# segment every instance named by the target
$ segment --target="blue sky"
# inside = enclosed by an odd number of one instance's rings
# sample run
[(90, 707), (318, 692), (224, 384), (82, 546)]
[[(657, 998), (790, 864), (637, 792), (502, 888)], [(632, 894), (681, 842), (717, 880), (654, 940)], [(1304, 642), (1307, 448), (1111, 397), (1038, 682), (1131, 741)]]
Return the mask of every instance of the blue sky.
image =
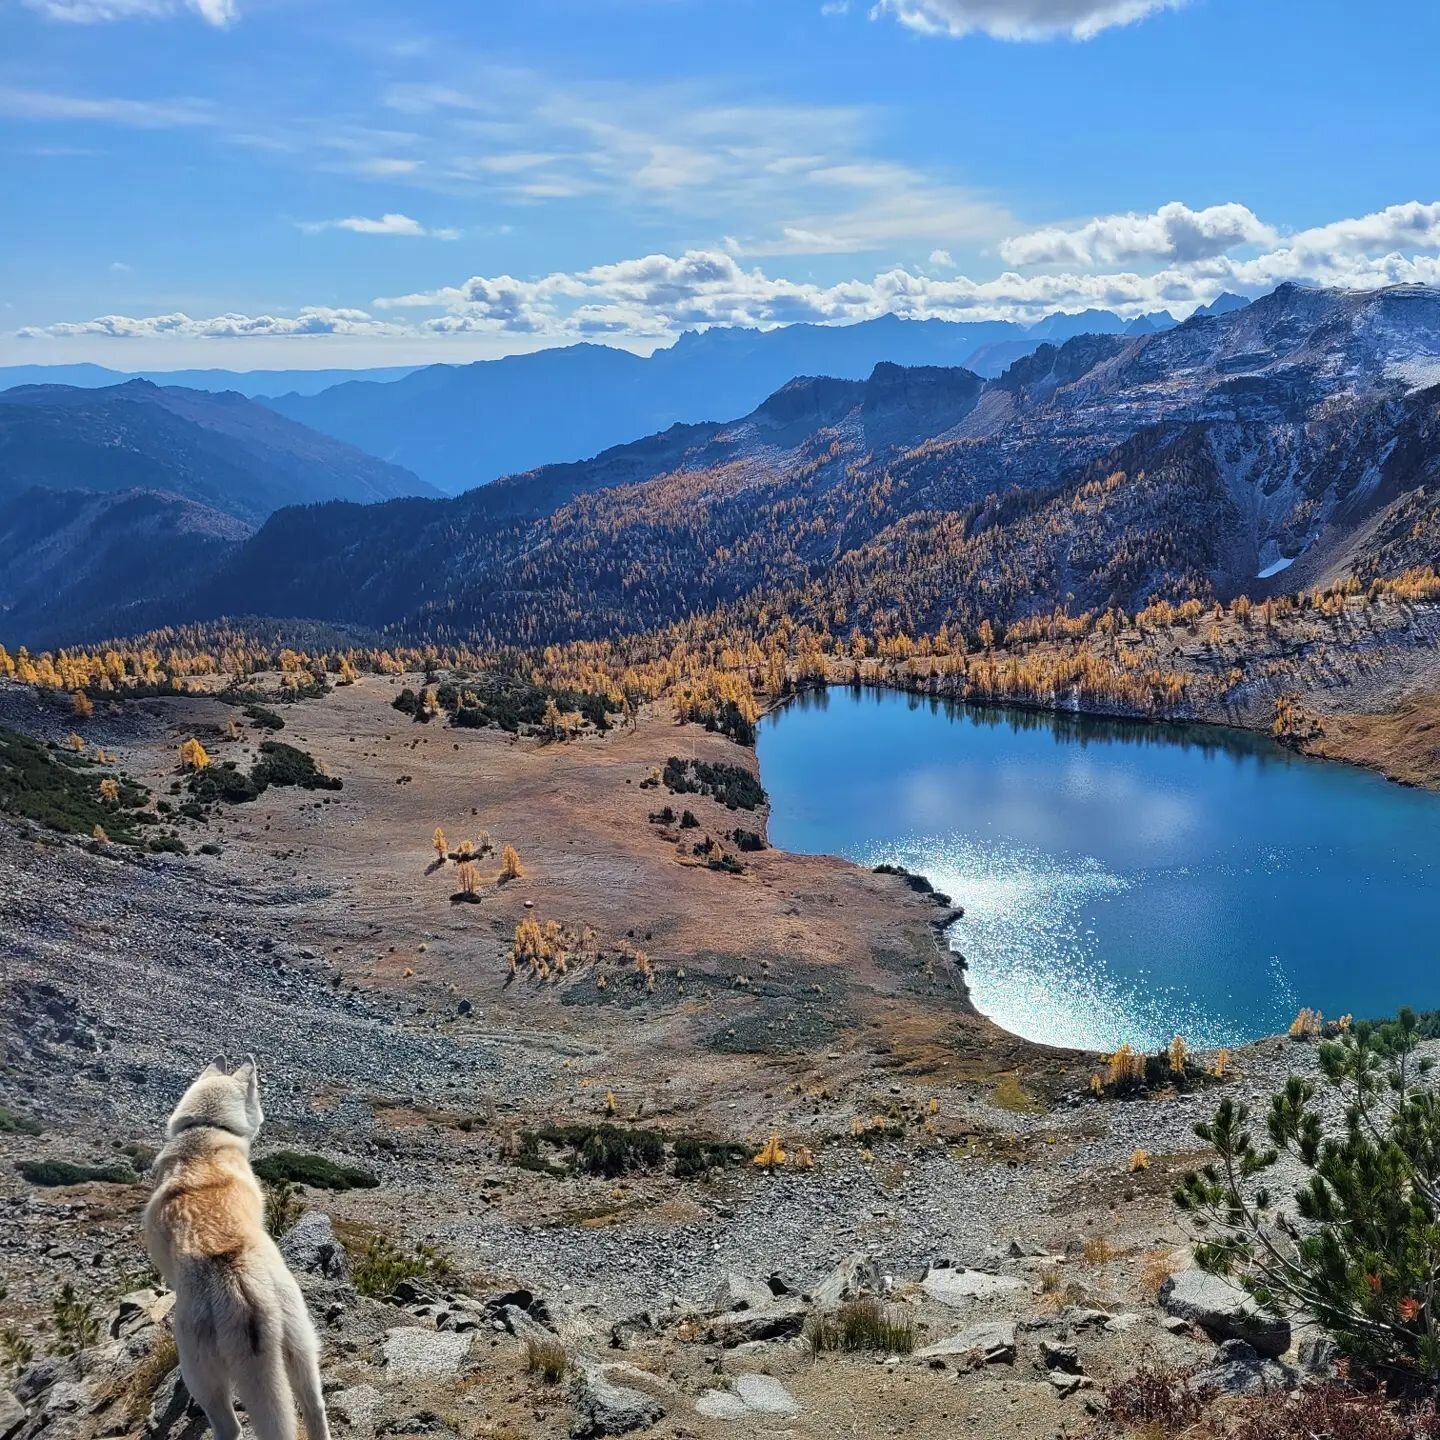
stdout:
[(1336, 0), (672, 0), (0, 0), (0, 363), (96, 361), (115, 366), (319, 366), (475, 358), (590, 337), (646, 350), (694, 324), (856, 320), (879, 313), (1029, 320), (1054, 309), (1187, 310), (1225, 289), (1259, 292), (1287, 278), (1351, 285), (1440, 280), (1433, 58), (1440, 50), (1440, 5), (1398, 0), (1378, 9)]

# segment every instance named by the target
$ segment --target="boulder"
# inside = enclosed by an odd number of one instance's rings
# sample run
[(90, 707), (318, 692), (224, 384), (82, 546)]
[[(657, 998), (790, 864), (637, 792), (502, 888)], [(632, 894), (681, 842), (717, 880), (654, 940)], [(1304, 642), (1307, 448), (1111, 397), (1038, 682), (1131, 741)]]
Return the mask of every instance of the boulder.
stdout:
[(1013, 1294), (1024, 1289), (1024, 1281), (1011, 1277), (994, 1275), (982, 1271), (959, 1268), (932, 1268), (923, 1278), (922, 1287), (930, 1298), (953, 1308), (967, 1308), (979, 1302), (989, 1301)]
[(1245, 1342), (1263, 1355), (1277, 1357), (1288, 1351), (1291, 1341), (1291, 1329), (1288, 1321), (1265, 1315), (1249, 1295), (1226, 1279), (1192, 1267), (1177, 1273), (1166, 1280), (1159, 1293), (1159, 1304), (1168, 1314), (1200, 1327), (1217, 1340), (1237, 1339)]
[(0, 1394), (0, 1440), (9, 1440), (27, 1420), (27, 1411), (13, 1393), (4, 1389)]
[(124, 1294), (117, 1303), (116, 1311), (109, 1328), (112, 1338), (124, 1338), (147, 1326), (161, 1323), (174, 1307), (174, 1293), (150, 1288), (144, 1288)]
[(1042, 1363), (1051, 1372), (1058, 1371), (1073, 1375), (1081, 1374), (1082, 1368), (1077, 1349), (1074, 1345), (1043, 1340), (1040, 1347)]
[(387, 1370), (395, 1376), (412, 1378), (453, 1376), (459, 1372), (468, 1356), (473, 1342), (472, 1333), (441, 1332), (415, 1327), (397, 1327), (387, 1331), (382, 1347), (382, 1357)]
[(1093, 1382), (1088, 1376), (1063, 1370), (1052, 1370), (1048, 1376), (1049, 1381), (1063, 1399), (1079, 1390), (1093, 1388)]
[(800, 1413), (800, 1405), (779, 1380), (765, 1374), (747, 1373), (737, 1377), (732, 1391), (714, 1389), (703, 1392), (696, 1403), (697, 1412), (711, 1419), (741, 1420), (764, 1416), (793, 1416)]
[(1295, 1388), (1300, 1382), (1300, 1374), (1296, 1369), (1269, 1356), (1263, 1355), (1243, 1340), (1230, 1339), (1220, 1345), (1215, 1363), (1195, 1375), (1189, 1382), (1192, 1389), (1199, 1393), (1213, 1394), (1220, 1393), (1249, 1396), (1283, 1392)]
[(823, 1309), (833, 1308), (844, 1302), (878, 1290), (880, 1283), (879, 1270), (873, 1259), (858, 1251), (848, 1256), (815, 1288), (811, 1297), (815, 1305)]
[(284, 1235), (279, 1245), (281, 1255), (293, 1271), (317, 1275), (334, 1282), (350, 1283), (350, 1267), (347, 1253), (335, 1235), (330, 1217), (318, 1211), (309, 1211)]
[(785, 1339), (800, 1335), (810, 1310), (802, 1300), (784, 1299), (754, 1310), (736, 1311), (710, 1318), (706, 1333), (708, 1339), (727, 1348), (751, 1341)]
[(198, 1440), (209, 1432), (209, 1423), (203, 1411), (191, 1399), (177, 1366), (162, 1380), (155, 1393), (148, 1416), (140, 1430), (140, 1440)]
[(948, 1362), (955, 1364), (957, 1368), (999, 1363), (1013, 1363), (1016, 1355), (1016, 1325), (1010, 1322), (995, 1322), (972, 1326), (961, 1332), (917, 1351), (916, 1358), (938, 1365)]
[(775, 1294), (768, 1285), (756, 1279), (735, 1273), (729, 1273), (720, 1282), (707, 1305), (707, 1314), (722, 1314), (762, 1308), (771, 1304), (775, 1298)]
[(606, 1377), (603, 1366), (588, 1365), (577, 1368), (571, 1394), (578, 1415), (571, 1433), (578, 1440), (589, 1440), (593, 1437), (620, 1435), (652, 1426), (664, 1416), (665, 1411), (659, 1400), (639, 1390), (615, 1384)]

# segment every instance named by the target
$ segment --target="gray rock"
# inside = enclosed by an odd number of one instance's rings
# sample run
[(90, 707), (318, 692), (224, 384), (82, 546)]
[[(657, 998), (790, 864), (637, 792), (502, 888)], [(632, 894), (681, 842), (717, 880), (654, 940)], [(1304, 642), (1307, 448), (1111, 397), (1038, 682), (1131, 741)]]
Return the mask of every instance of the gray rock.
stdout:
[(1082, 1369), (1077, 1349), (1074, 1345), (1043, 1340), (1040, 1347), (1042, 1361), (1047, 1369), (1074, 1375), (1080, 1374)]
[(620, 1435), (652, 1426), (665, 1415), (664, 1408), (657, 1399), (639, 1390), (615, 1384), (606, 1377), (603, 1367), (592, 1365), (579, 1368), (572, 1385), (572, 1399), (578, 1414), (571, 1433), (578, 1440), (589, 1440), (593, 1437)]
[(1327, 1335), (1318, 1332), (1305, 1337), (1297, 1346), (1297, 1358), (1299, 1367), (1309, 1375), (1321, 1378), (1331, 1378), (1335, 1376), (1340, 1353), (1334, 1341)]
[(143, 1288), (126, 1294), (119, 1299), (110, 1327), (110, 1335), (115, 1338), (124, 1338), (149, 1325), (160, 1323), (168, 1315), (174, 1304), (173, 1293), (152, 1288)]
[(711, 1318), (707, 1328), (707, 1338), (727, 1348), (751, 1341), (789, 1338), (801, 1333), (810, 1310), (804, 1302), (797, 1299), (784, 1299), (759, 1309), (733, 1312)]
[(752, 1413), (741, 1397), (736, 1393), (728, 1390), (712, 1389), (703, 1392), (696, 1401), (696, 1411), (706, 1418), (722, 1420), (742, 1420), (750, 1417)]
[(521, 1340), (555, 1341), (557, 1337), (553, 1332), (533, 1318), (528, 1312), (513, 1304), (507, 1304), (500, 1309), (499, 1317), (507, 1330)]
[(75, 1375), (76, 1369), (73, 1360), (51, 1356), (35, 1362), (21, 1375), (14, 1388), (17, 1399), (27, 1407), (58, 1382)]
[(1014, 1362), (1016, 1352), (1016, 1326), (1010, 1321), (976, 1325), (916, 1352), (916, 1358), (934, 1363), (952, 1362), (958, 1367)]
[(1216, 1363), (1195, 1375), (1190, 1382), (1191, 1389), (1201, 1393), (1222, 1393), (1240, 1395), (1258, 1395), (1282, 1392), (1295, 1388), (1300, 1382), (1300, 1374), (1295, 1368), (1260, 1353), (1245, 1341), (1231, 1338), (1220, 1345)]
[(1013, 1277), (999, 1276), (980, 1271), (966, 1269), (932, 1268), (923, 1279), (922, 1287), (931, 1298), (953, 1308), (967, 1308), (976, 1303), (988, 1301), (1011, 1295), (1024, 1289), (1024, 1282)]
[(209, 1431), (208, 1421), (200, 1407), (193, 1402), (176, 1366), (165, 1378), (157, 1388), (148, 1416), (140, 1430), (140, 1440), (198, 1440)]
[(349, 1283), (350, 1267), (347, 1253), (335, 1235), (330, 1217), (318, 1211), (309, 1211), (285, 1234), (279, 1245), (281, 1255), (292, 1270), (317, 1275), (334, 1282)]
[(353, 1429), (371, 1428), (383, 1402), (381, 1392), (374, 1385), (358, 1384), (338, 1391), (327, 1399), (327, 1410), (332, 1420), (341, 1421)]
[(818, 1307), (828, 1309), (867, 1293), (874, 1293), (880, 1286), (879, 1270), (874, 1260), (858, 1251), (848, 1256), (815, 1288), (811, 1298)]
[(720, 1314), (750, 1310), (766, 1307), (774, 1301), (775, 1295), (767, 1284), (753, 1278), (730, 1272), (722, 1280), (707, 1305), (707, 1313)]
[(1078, 1390), (1093, 1388), (1093, 1382), (1088, 1376), (1061, 1370), (1052, 1370), (1048, 1376), (1049, 1382), (1062, 1397), (1067, 1397)]
[(413, 1377), (443, 1377), (458, 1374), (468, 1356), (473, 1342), (473, 1335), (469, 1333), (441, 1332), (413, 1327), (399, 1327), (388, 1330), (382, 1348), (382, 1357), (387, 1370), (396, 1376)]
[(739, 1376), (735, 1382), (736, 1391), (746, 1406), (756, 1414), (791, 1416), (799, 1413), (801, 1407), (782, 1383), (772, 1376), (756, 1373), (748, 1373)]
[(27, 1411), (11, 1391), (0, 1391), (0, 1440), (9, 1440), (27, 1420)]
[(1291, 1341), (1289, 1321), (1264, 1315), (1250, 1296), (1226, 1279), (1194, 1267), (1177, 1273), (1165, 1281), (1159, 1296), (1160, 1305), (1169, 1314), (1198, 1325), (1215, 1339), (1241, 1339), (1265, 1356), (1277, 1357), (1288, 1351)]

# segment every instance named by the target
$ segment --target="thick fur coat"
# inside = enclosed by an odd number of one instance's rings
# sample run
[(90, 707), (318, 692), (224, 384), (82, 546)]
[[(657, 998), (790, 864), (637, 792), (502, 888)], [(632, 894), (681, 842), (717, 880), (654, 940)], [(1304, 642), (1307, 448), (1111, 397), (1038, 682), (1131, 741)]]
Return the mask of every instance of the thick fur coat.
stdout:
[(166, 1145), (154, 1164), (155, 1186), (144, 1215), (144, 1236), (153, 1263), (176, 1296), (173, 1321), (182, 1376), (192, 1397), (206, 1412), (217, 1440), (234, 1440), (241, 1432), (232, 1401), (238, 1395), (258, 1440), (295, 1440), (297, 1403), (309, 1440), (330, 1440), (318, 1364), (319, 1346), (299, 1288), (264, 1225), (264, 1198), (250, 1165), (250, 1146), (263, 1121), (254, 1056), (231, 1071), (223, 1058), (212, 1063), (190, 1086), (169, 1120)]

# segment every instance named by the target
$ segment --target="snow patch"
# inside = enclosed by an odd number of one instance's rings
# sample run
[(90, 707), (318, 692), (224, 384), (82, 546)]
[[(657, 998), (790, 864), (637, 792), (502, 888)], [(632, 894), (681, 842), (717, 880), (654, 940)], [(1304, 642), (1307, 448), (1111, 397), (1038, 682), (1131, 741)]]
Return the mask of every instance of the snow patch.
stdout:
[(1296, 557), (1283, 557), (1266, 566), (1257, 572), (1256, 579), (1268, 579), (1280, 573), (1293, 564)]

